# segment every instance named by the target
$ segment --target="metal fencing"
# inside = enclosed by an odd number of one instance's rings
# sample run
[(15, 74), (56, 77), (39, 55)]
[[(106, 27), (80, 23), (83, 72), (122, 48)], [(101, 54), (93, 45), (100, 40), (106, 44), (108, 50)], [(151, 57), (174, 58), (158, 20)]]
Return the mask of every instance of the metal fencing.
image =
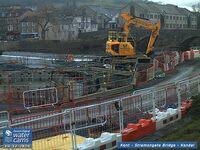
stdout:
[(9, 115), (7, 111), (0, 111), (0, 147), (2, 147), (3, 142), (2, 144), (3, 134), (3, 130), (4, 128), (8, 128), (9, 126)]
[(67, 109), (52, 111), (48, 111), (41, 113), (29, 113), (25, 116), (17, 114), (15, 115), (15, 119), (8, 123), (10, 124), (10, 127), (16, 128), (32, 128), (33, 132), (33, 149), (51, 149), (55, 148), (72, 149), (77, 149), (78, 145), (84, 142), (85, 138), (96, 138), (100, 136), (104, 132), (120, 133), (127, 124), (136, 122), (140, 119), (145, 118), (150, 118), (155, 117), (156, 108), (163, 109), (173, 107), (181, 109), (181, 102), (188, 99), (192, 96), (197, 95), (200, 91), (200, 75), (195, 75), (197, 76), (190, 77), (177, 82), (153, 87), (136, 91), (130, 96), (122, 97), (105, 102), (97, 104), (86, 106)]
[(24, 106), (26, 109), (30, 109), (31, 108), (44, 106), (51, 105), (55, 105), (57, 102), (58, 104), (57, 89), (54, 87), (50, 88), (39, 89), (26, 91), (23, 92), (23, 100)]

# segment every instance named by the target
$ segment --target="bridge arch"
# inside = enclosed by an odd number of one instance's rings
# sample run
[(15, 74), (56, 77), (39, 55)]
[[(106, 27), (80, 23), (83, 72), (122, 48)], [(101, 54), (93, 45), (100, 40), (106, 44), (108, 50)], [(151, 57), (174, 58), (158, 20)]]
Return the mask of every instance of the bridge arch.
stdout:
[[(200, 36), (190, 36), (192, 37), (188, 37), (185, 39), (179, 44), (180, 48), (181, 51), (188, 50), (189, 50), (190, 47), (194, 45), (190, 45), (192, 44), (191, 43), (196, 40), (199, 40), (199, 44), (200, 42)], [(200, 46), (200, 43), (199, 45), (195, 45), (196, 46)]]

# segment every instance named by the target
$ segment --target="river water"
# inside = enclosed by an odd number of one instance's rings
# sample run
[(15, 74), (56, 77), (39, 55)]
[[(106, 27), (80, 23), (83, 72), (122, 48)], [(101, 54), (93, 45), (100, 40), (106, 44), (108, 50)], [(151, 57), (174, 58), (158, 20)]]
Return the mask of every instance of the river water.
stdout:
[[(5, 63), (20, 64), (26, 66), (30, 68), (37, 68), (52, 67), (56, 67), (62, 64), (67, 64), (66, 61), (66, 55), (62, 54), (43, 53), (24, 52), (3, 52), (3, 53), (0, 57), (0, 64)], [(87, 55), (75, 55), (74, 58), (74, 62), (86, 62), (91, 61), (95, 58), (97, 58), (97, 56)]]

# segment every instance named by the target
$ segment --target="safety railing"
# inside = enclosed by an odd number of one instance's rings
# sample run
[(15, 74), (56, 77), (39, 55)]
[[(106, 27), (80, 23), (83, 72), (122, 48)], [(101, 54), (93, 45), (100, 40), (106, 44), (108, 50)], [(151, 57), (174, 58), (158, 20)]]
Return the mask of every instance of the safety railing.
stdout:
[[(121, 133), (125, 126), (131, 123), (135, 123), (140, 120), (140, 123), (144, 122), (139, 119), (147, 119), (152, 118), (160, 120), (160, 122), (157, 122), (158, 128), (165, 126), (172, 119), (177, 119), (176, 115), (181, 109), (181, 103), (188, 99), (192, 96), (196, 95), (200, 93), (200, 75), (198, 74), (191, 78), (187, 78), (182, 80), (175, 83), (170, 83), (165, 85), (155, 86), (151, 88), (144, 89), (136, 91), (130, 96), (122, 97), (105, 102), (97, 104), (86, 106), (67, 109), (62, 110), (40, 115), (34, 114), (30, 114), (27, 120), (23, 119), (19, 120), (20, 116), (18, 116), (18, 120), (12, 123), (10, 121), (10, 127), (21, 128), (33, 128), (33, 148), (36, 149), (48, 148), (51, 149), (55, 147), (62, 147), (66, 149), (77, 149), (85, 140), (85, 138), (96, 138), (102, 142), (103, 137), (105, 136), (100, 133), (106, 133), (108, 137), (112, 136), (114, 137), (110, 139), (117, 141), (115, 133)], [(172, 114), (173, 118), (170, 118), (162, 120), (162, 115)], [(158, 111), (158, 110), (167, 109), (166, 114)], [(96, 142), (91, 139), (86, 139), (92, 142)], [(174, 110), (167, 108), (175, 108)], [(166, 121), (166, 124), (161, 123)], [(51, 141), (51, 144), (48, 144), (48, 142)], [(112, 134), (107, 133), (108, 132), (114, 133)], [(101, 142), (100, 143), (98, 143), (101, 147)]]
[(3, 143), (2, 144), (3, 140), (2, 142), (3, 138), (3, 129), (8, 128), (10, 127), (9, 118), (9, 113), (6, 111), (0, 111), (0, 147), (2, 147)]
[(54, 105), (58, 103), (57, 90), (57, 89), (53, 87), (54, 88), (48, 88), (40, 89), (25, 91), (23, 93), (23, 100), (24, 106), (26, 109), (30, 109), (32, 108), (46, 106), (50, 105)]

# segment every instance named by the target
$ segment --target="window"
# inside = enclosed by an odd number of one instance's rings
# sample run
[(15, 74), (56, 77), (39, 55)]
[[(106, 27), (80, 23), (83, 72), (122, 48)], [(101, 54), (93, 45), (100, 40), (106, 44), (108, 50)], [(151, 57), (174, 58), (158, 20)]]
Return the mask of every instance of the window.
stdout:
[(172, 16), (170, 16), (170, 20), (172, 20)]
[(25, 32), (25, 30), (22, 26), (22, 32)]
[(182, 20), (182, 17), (180, 17), (180, 20)]
[(13, 25), (8, 25), (8, 31), (13, 31)]
[(98, 20), (101, 20), (103, 18), (100, 16), (98, 16)]
[(154, 15), (154, 18), (157, 19), (159, 17), (156, 15)]
[(170, 121), (174, 120), (173, 119), (173, 117), (170, 117)]
[(172, 24), (170, 24), (170, 28), (172, 28)]
[(144, 14), (140, 14), (140, 17), (143, 18), (144, 18)]
[(178, 119), (178, 113), (176, 116), (176, 119)]
[(165, 27), (168, 28), (169, 28), (169, 24), (165, 24)]
[(22, 22), (22, 26), (25, 26), (27, 24), (24, 22)]
[(153, 19), (153, 15), (151, 13), (150, 18), (151, 19)]
[(177, 19), (175, 18), (177, 17), (173, 16), (173, 20)]
[(180, 28), (182, 28), (182, 24), (180, 24)]
[(165, 19), (169, 19), (169, 18), (168, 14), (166, 17), (165, 15)]
[(179, 20), (179, 19), (178, 15), (176, 19)]
[(173, 24), (173, 28), (176, 28), (176, 24)]
[(164, 121), (163, 119), (163, 124), (166, 124), (167, 122), (166, 118)]

